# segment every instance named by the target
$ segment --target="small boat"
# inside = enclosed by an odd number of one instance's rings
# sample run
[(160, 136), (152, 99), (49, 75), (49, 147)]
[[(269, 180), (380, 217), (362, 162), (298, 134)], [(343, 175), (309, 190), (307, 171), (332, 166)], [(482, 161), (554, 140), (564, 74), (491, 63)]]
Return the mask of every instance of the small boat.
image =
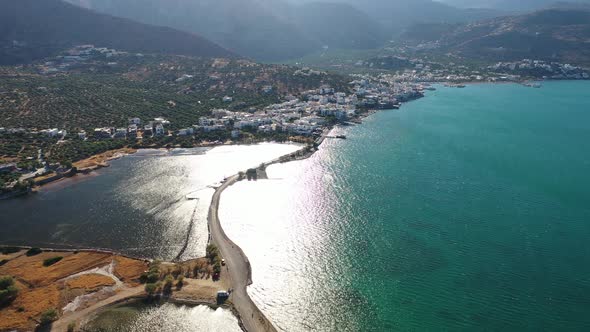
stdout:
[(348, 138), (344, 135), (337, 135), (336, 138), (341, 139), (346, 139)]
[(521, 85), (523, 85), (527, 87), (537, 88), (541, 88), (543, 86), (539, 83), (529, 82), (525, 82)]
[(444, 85), (445, 87), (458, 88), (464, 88), (467, 86), (463, 84), (461, 84), (445, 83)]

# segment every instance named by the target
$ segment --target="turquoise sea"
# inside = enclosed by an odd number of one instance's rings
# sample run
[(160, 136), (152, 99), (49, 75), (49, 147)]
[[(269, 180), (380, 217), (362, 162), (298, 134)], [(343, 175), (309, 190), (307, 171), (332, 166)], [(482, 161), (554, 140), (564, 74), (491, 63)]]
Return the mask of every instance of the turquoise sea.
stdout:
[(327, 140), (318, 153), (308, 160), (269, 167), (270, 180), (238, 183), (224, 193), (219, 214), (229, 236), (244, 249), (252, 264), (254, 283), (249, 290), (255, 301), (282, 331), (589, 331), (590, 324), (590, 82), (548, 82), (540, 90), (517, 85), (471, 85), (464, 89), (440, 88), (420, 100), (406, 104), (400, 110), (380, 112), (366, 119), (363, 125), (334, 129), (348, 136), (348, 140)]

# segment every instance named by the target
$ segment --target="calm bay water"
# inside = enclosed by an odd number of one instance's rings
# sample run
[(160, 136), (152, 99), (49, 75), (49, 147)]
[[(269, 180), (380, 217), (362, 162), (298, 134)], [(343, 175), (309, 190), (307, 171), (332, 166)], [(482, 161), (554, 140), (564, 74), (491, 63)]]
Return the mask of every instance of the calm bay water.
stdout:
[(540, 331), (586, 331), (590, 329), (590, 149), (590, 82), (552, 82), (537, 90), (517, 85), (476, 85), (461, 89), (442, 88), (398, 111), (383, 111), (367, 119), (364, 125), (337, 130), (349, 136), (347, 141), (328, 140), (311, 159), (268, 168), (270, 180), (238, 183), (223, 194), (219, 216), (229, 236), (242, 247), (252, 263), (254, 283), (249, 290), (255, 301), (279, 328), (286, 331)]
[(237, 319), (230, 310), (219, 308), (215, 310), (205, 306), (188, 307), (168, 303), (158, 306), (148, 306), (137, 303), (136, 304), (116, 306), (103, 311), (83, 328), (87, 332), (145, 332), (149, 331), (168, 332), (193, 332), (197, 331), (216, 332), (241, 332)]
[[(298, 145), (269, 143), (249, 146), (226, 146), (209, 149), (195, 149), (166, 151), (154, 150), (142, 151), (112, 162), (112, 166), (101, 170), (90, 176), (81, 176), (43, 188), (40, 193), (19, 199), (0, 201), (0, 244), (25, 245), (55, 247), (84, 247), (113, 249), (128, 254), (169, 260), (175, 258), (189, 237), (188, 246), (182, 258), (188, 259), (204, 256), (208, 237), (207, 214), (213, 191), (209, 186), (216, 184), (225, 177), (296, 150)], [(191, 233), (187, 235), (192, 221)]]

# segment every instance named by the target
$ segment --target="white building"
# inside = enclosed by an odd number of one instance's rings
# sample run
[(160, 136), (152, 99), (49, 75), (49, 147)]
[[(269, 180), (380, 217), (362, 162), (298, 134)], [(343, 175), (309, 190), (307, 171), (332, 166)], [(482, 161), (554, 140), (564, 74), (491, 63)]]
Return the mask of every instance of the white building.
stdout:
[(163, 124), (159, 123), (155, 126), (155, 135), (158, 136), (163, 136), (165, 134), (165, 130), (164, 129)]
[(125, 139), (127, 135), (127, 129), (125, 128), (119, 128), (115, 130), (114, 138), (116, 138)]
[(49, 137), (56, 137), (58, 135), (59, 131), (57, 128), (53, 128), (53, 129), (42, 130), (41, 133), (42, 133)]
[(195, 129), (191, 127), (187, 128), (181, 129), (178, 131), (178, 136), (186, 136), (193, 135)]
[(135, 124), (133, 125), (140, 125), (141, 123), (141, 119), (139, 118), (133, 118), (129, 119), (129, 124), (131, 125)]

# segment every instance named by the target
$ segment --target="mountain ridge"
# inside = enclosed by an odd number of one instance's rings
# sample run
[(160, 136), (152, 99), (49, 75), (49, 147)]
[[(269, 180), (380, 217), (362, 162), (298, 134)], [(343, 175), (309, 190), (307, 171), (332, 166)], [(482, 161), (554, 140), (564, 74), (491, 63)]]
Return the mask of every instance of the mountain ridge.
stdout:
[[(323, 46), (336, 47), (346, 46), (351, 47), (377, 47), (382, 45), (386, 39), (382, 34), (381, 28), (372, 23), (365, 13), (353, 7), (324, 3), (320, 5), (316, 3), (307, 3), (295, 6), (289, 3), (278, 0), (202, 0), (198, 1), (182, 0), (163, 1), (159, 0), (68, 0), (69, 2), (113, 15), (133, 19), (145, 23), (166, 26), (200, 34), (237, 53), (262, 61), (275, 61), (298, 57), (320, 50)], [(354, 34), (352, 39), (345, 35), (339, 39), (330, 38), (337, 35), (342, 36), (342, 30)], [(309, 20), (317, 14), (322, 15), (321, 19)], [(322, 7), (318, 13), (313, 10), (318, 6)], [(353, 39), (358, 42), (349, 42)]]
[(568, 62), (579, 64), (590, 64), (590, 11), (575, 9), (547, 9), (527, 14), (503, 17), (469, 24), (417, 26), (409, 29), (399, 39), (410, 44), (429, 44), (435, 47), (440, 52), (453, 54), (464, 58), (495, 61), (510, 61), (528, 58), (551, 61)]
[(166, 27), (147, 25), (81, 8), (58, 0), (1, 0), (0, 5), (0, 64), (11, 64), (24, 63), (54, 55), (66, 48), (81, 44), (94, 44), (98, 46), (139, 53), (157, 53), (207, 57), (235, 57), (235, 54), (200, 36)]

